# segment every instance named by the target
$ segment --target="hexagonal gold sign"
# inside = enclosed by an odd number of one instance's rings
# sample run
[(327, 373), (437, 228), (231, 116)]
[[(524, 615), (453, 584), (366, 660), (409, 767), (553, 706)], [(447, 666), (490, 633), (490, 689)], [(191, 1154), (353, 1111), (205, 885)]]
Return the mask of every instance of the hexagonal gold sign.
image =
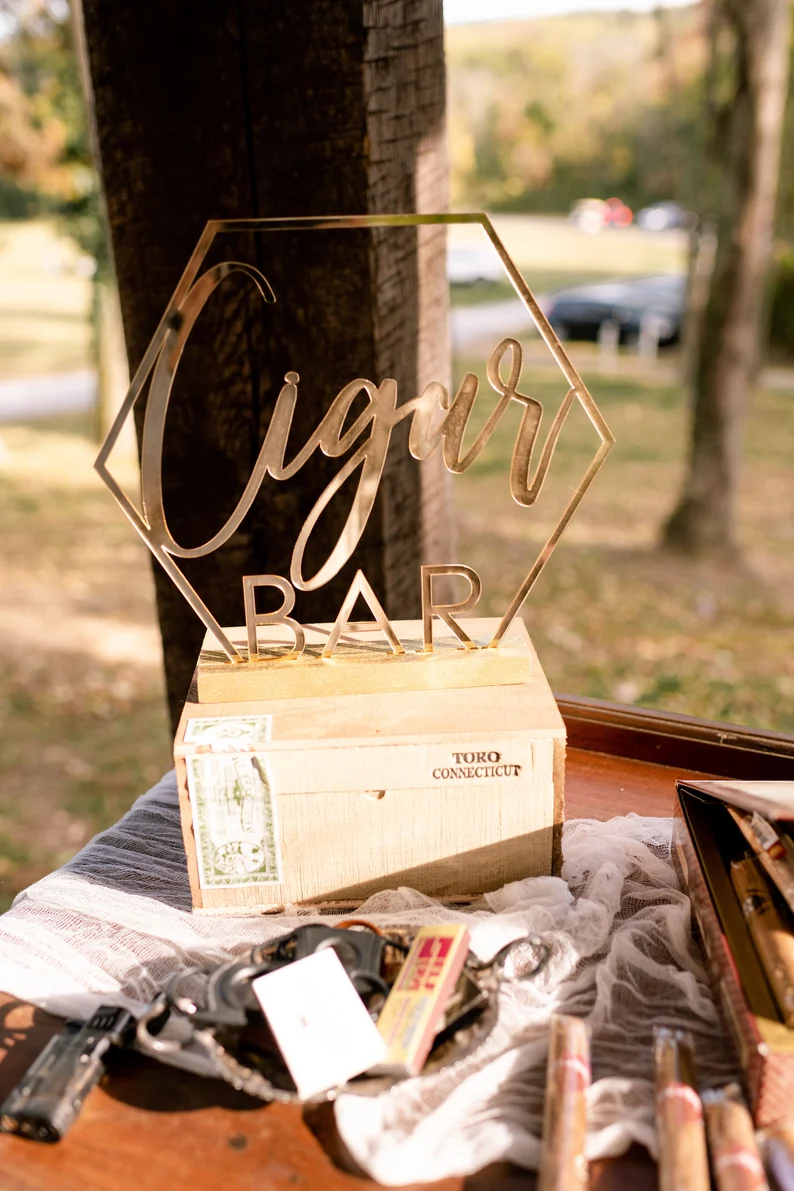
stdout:
[[(471, 466), (512, 401), (522, 406), (521, 422), (512, 453), (510, 484), (513, 499), (521, 506), (532, 507), (541, 492), (562, 427), (577, 402), (596, 431), (598, 446), (553, 529), (510, 602), (487, 648), (498, 647), (615, 441), (598, 408), (486, 214), (474, 213), (209, 221), (130, 385), (130, 389), (94, 465), (138, 533), (232, 662), (247, 661), (187, 579), (175, 560), (204, 557), (223, 545), (243, 522), (266, 475), (283, 482), (292, 479), (318, 448), (329, 457), (347, 458), (310, 513), (294, 545), (289, 579), (275, 576), (242, 576), (248, 635), (248, 659), (258, 659), (256, 626), (266, 623), (287, 626), (295, 639), (289, 657), (303, 653), (303, 628), (288, 615), (294, 606), (296, 590), (313, 591), (337, 574), (353, 553), (363, 533), (377, 493), (393, 427), (410, 417), (409, 450), (420, 461), (441, 448), (446, 469), (458, 475)], [(227, 260), (200, 271), (216, 238), (227, 232), (258, 233), (408, 227), (435, 224), (477, 224), (482, 227), (545, 345), (569, 385), (541, 445), (542, 403), (518, 391), (523, 351), (518, 340), (507, 336), (494, 347), (487, 365), (488, 381), (500, 398), (464, 455), (463, 440), (478, 390), (477, 377), (467, 373), (453, 398), (440, 382), (428, 383), (421, 394), (398, 405), (395, 380), (347, 379), (309, 439), (288, 464), (284, 458), (297, 397), (297, 373), (287, 372), (263, 443), (242, 495), (223, 527), (200, 546), (185, 547), (176, 542), (168, 528), (163, 503), (163, 444), (166, 414), (179, 361), (196, 320), (220, 281), (236, 271), (250, 278), (265, 303), (276, 302), (274, 292), (259, 266)], [(431, 615), (437, 614), (469, 649), (477, 648), (451, 614), (468, 610), (480, 594), (480, 580), (470, 567), (453, 565), (422, 567), (424, 650), (432, 651)], [(108, 460), (124, 424), (150, 381), (141, 444), (141, 507), (140, 511), (109, 471)], [(304, 551), (310, 534), (330, 500), (360, 467), (359, 485), (343, 531), (325, 563), (311, 576), (304, 575)], [(330, 656), (358, 596), (364, 596), (395, 654), (404, 652), (366, 578), (358, 571), (322, 656)], [(433, 603), (432, 579), (438, 573), (462, 574), (470, 583), (470, 594), (456, 606)], [(284, 600), (278, 613), (256, 614), (255, 587), (267, 585), (281, 591)], [(367, 405), (346, 429), (348, 415), (363, 393)], [(532, 452), (540, 444), (540, 455), (532, 475)]]

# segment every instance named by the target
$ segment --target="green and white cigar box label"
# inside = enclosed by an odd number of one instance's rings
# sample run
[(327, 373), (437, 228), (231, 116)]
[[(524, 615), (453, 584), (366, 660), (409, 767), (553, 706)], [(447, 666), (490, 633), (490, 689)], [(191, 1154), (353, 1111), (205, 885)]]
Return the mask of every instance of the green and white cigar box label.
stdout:
[(271, 740), (272, 724), (273, 715), (257, 715), (255, 716), (211, 717), (190, 718), (187, 723), (184, 739), (184, 743), (202, 745), (214, 751), (224, 751), (254, 749)]
[(192, 810), (200, 886), (205, 889), (242, 887), (251, 885), (280, 883), (282, 879), (275, 803), (266, 758), (248, 753), (229, 755), (205, 753), (187, 759), (188, 788)]

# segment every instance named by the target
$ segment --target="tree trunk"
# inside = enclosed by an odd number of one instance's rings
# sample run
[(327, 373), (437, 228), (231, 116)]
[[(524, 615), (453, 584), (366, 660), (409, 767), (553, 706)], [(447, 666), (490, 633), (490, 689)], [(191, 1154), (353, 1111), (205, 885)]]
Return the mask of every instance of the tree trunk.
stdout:
[(718, 218), (717, 248), (709, 295), (697, 337), (690, 449), (687, 478), (677, 506), (665, 528), (665, 545), (694, 554), (714, 554), (730, 557), (736, 555), (736, 509), (744, 412), (757, 371), (766, 279), (771, 256), (783, 123), (789, 71), (789, 0), (721, 0), (721, 17), (734, 36), (734, 91), (723, 113), (722, 134), (717, 145), (721, 161), (722, 200)]
[[(445, 89), (441, 0), (316, 0), (311, 4), (266, 4), (253, 0), (140, 0), (136, 4), (83, 0), (83, 17), (103, 178), (131, 372), (136, 370), (207, 219), (444, 210), (446, 202)], [(302, 376), (289, 453), (303, 444), (338, 390), (354, 377), (397, 378), (401, 401), (415, 396), (429, 379), (448, 381), (447, 298), (443, 228), (415, 229), (269, 235), (265, 248), (239, 236), (224, 258), (252, 251), (282, 302), (294, 317), (291, 333), (264, 319), (249, 287), (224, 282), (203, 311), (182, 361), (169, 411), (164, 460), (164, 502), (176, 540), (191, 546), (208, 539), (223, 523), (239, 497), (261, 444), (286, 369)], [(390, 452), (375, 511), (356, 554), (336, 578), (314, 593), (299, 593), (295, 615), (305, 621), (334, 619), (357, 565), (362, 567), (390, 615), (419, 615), (419, 561), (451, 559), (452, 535), (448, 477), (435, 457), (421, 466), (407, 456), (404, 422)], [(289, 574), (289, 559), (301, 524), (340, 463), (315, 456), (292, 482), (267, 481), (237, 534), (214, 555), (183, 564), (185, 573), (222, 625), (242, 624), (242, 574)], [(187, 691), (204, 629), (156, 563), (155, 578), (170, 707), (174, 718)], [(319, 524), (315, 542), (328, 554), (347, 514), (334, 511)]]

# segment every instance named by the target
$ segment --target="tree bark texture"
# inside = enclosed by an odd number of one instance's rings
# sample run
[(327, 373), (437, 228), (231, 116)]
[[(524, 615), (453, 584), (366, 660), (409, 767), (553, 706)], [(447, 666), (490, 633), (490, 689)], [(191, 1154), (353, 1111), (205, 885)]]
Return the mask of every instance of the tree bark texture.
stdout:
[(730, 31), (733, 45), (732, 92), (716, 124), (721, 198), (717, 229), (717, 247), (708, 299), (696, 337), (691, 434), (687, 476), (679, 502), (665, 528), (665, 544), (692, 554), (736, 554), (736, 513), (744, 416), (758, 367), (766, 280), (771, 256), (784, 114), (788, 83), (790, 0), (718, 0), (720, 22)]
[[(207, 219), (444, 210), (447, 203), (442, 0), (315, 0), (310, 4), (263, 4), (253, 0), (140, 0), (136, 4), (83, 0), (82, 14), (104, 188), (131, 371), (136, 370)], [(206, 261), (249, 260), (264, 272), (277, 294), (276, 307), (264, 307), (249, 281), (237, 274), (223, 282), (202, 312), (180, 363), (168, 416), (164, 462), (164, 502), (171, 530), (181, 545), (195, 546), (215, 534), (236, 505), (261, 444), (286, 370), (302, 376), (288, 457), (303, 445), (340, 388), (355, 377), (398, 379), (400, 402), (415, 396), (430, 379), (448, 382), (447, 295), (443, 228), (219, 236)], [(439, 458), (420, 465), (407, 453), (407, 422), (393, 437), (378, 501), (358, 551), (340, 574), (316, 592), (299, 593), (295, 614), (306, 622), (334, 619), (356, 567), (361, 566), (391, 616), (419, 615), (419, 562), (452, 560), (452, 523), (448, 477)], [(179, 564), (222, 625), (242, 624), (242, 574), (289, 574), (289, 559), (300, 525), (341, 463), (314, 455), (293, 481), (277, 484), (268, 478), (240, 529), (215, 555)], [(204, 629), (156, 563), (154, 569), (171, 717), (185, 698)], [(350, 504), (334, 500), (312, 537), (316, 570), (337, 538)]]

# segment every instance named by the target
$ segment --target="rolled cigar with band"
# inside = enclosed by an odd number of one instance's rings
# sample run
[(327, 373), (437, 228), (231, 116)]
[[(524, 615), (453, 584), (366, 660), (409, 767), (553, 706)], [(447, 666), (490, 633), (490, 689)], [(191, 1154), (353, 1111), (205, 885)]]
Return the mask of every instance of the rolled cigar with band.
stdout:
[(751, 857), (731, 862), (731, 879), (752, 939), (784, 1023), (790, 1028), (794, 1028), (794, 937), (790, 912), (776, 901), (774, 889), (758, 861)]
[(712, 1167), (718, 1191), (768, 1191), (768, 1185), (754, 1130), (753, 1122), (738, 1085), (734, 1083), (720, 1089), (703, 1091), (702, 1098), (709, 1148), (711, 1153)]
[(711, 1191), (705, 1131), (701, 1101), (695, 1087), (696, 1079), (691, 1037), (686, 1031), (657, 1026), (654, 1031), (655, 1046), (654, 1051), (656, 1079), (656, 1118), (658, 1142), (659, 1191)]
[(588, 1182), (588, 1169), (585, 1154), (586, 1119), (586, 1094), (591, 1082), (590, 1033), (587, 1023), (577, 1017), (555, 1014), (551, 1020), (549, 1054), (547, 1071), (541, 1163), (537, 1191), (584, 1191)]
[(741, 831), (754, 854), (785, 900), (790, 910), (794, 913), (794, 872), (789, 863), (785, 845), (773, 826), (756, 812), (741, 812), (730, 806), (725, 806), (728, 812)]
[(759, 1134), (761, 1150), (774, 1191), (794, 1191), (794, 1114), (766, 1127)]

